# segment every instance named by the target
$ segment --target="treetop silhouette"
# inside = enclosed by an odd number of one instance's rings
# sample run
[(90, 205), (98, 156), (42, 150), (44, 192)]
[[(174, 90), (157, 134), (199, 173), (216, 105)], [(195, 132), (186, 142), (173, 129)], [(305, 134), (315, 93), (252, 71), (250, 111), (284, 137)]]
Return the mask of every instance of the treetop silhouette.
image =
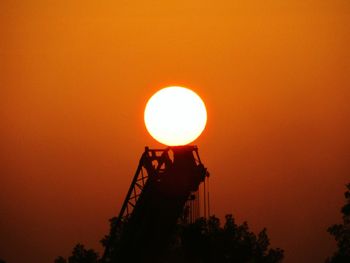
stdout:
[(332, 257), (326, 260), (327, 263), (350, 263), (350, 183), (346, 185), (347, 190), (344, 194), (346, 201), (346, 203), (341, 209), (343, 224), (335, 224), (329, 227), (327, 231), (334, 237), (337, 243), (338, 250), (334, 253)]

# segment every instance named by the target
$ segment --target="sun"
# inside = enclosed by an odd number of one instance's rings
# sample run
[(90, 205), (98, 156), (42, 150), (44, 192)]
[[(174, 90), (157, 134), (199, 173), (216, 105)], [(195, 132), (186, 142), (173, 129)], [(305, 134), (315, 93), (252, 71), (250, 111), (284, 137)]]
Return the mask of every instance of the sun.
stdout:
[(206, 125), (207, 119), (207, 113), (205, 105), (201, 98), (194, 92), (188, 88), (176, 86), (172, 86), (161, 89), (152, 96), (147, 103), (144, 113), (144, 119), (146, 127), (148, 131), (154, 139), (163, 144), (170, 146), (179, 146), (189, 144), (199, 137)]

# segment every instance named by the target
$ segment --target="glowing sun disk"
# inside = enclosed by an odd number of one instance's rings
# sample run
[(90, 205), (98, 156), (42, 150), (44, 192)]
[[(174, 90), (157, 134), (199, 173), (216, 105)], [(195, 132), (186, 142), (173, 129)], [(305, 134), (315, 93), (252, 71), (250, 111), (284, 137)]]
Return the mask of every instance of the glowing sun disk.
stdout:
[(184, 87), (172, 86), (160, 90), (151, 97), (147, 103), (144, 114), (144, 119), (146, 127), (148, 131), (154, 139), (165, 145), (174, 146), (186, 145), (197, 139), (204, 129), (207, 121), (207, 114), (205, 106), (201, 98), (193, 91)]

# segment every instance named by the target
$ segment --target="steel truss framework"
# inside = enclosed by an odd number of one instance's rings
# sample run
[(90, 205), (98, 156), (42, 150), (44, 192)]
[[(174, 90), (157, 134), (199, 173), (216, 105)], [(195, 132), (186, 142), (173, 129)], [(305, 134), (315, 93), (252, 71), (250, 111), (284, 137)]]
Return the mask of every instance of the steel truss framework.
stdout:
[[(145, 199), (145, 192), (150, 192), (150, 188), (160, 182), (164, 177), (168, 176), (167, 173), (174, 165), (175, 160), (174, 156), (176, 151), (181, 151), (181, 147), (170, 147), (163, 149), (150, 149), (145, 146), (145, 150), (141, 157), (137, 168), (116, 222), (116, 230), (120, 224), (134, 218), (135, 209), (138, 210), (136, 217), (138, 217), (144, 212), (143, 208), (146, 204), (144, 200), (140, 204), (139, 200)], [(197, 146), (186, 146), (186, 153), (190, 152), (189, 156), (185, 156), (185, 159), (193, 159), (193, 167), (199, 168), (200, 172), (200, 178), (196, 184), (195, 182), (195, 190), (191, 191), (187, 194), (187, 201), (182, 203), (183, 213), (178, 217), (183, 219), (185, 223), (191, 223), (201, 216), (206, 217), (210, 215), (209, 202), (209, 174), (203, 165), (199, 156)], [(102, 262), (109, 262), (114, 257), (110, 255), (115, 248), (106, 247)], [(112, 245), (116, 234), (111, 232), (110, 237), (112, 241)], [(146, 187), (148, 191), (144, 191)]]

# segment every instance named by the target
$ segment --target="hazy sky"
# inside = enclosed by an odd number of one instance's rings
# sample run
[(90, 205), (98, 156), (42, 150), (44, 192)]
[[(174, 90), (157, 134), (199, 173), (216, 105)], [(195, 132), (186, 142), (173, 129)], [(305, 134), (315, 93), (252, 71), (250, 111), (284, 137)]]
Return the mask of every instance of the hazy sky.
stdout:
[(344, 186), (350, 179), (350, 6), (349, 0), (279, 1), (186, 0), (166, 1), (0, 1), (0, 257), (11, 263), (51, 263), (57, 255), (69, 255), (74, 244), (79, 242), (100, 250), (99, 240), (108, 232), (108, 219), (118, 213), (144, 146), (159, 147), (146, 131), (143, 122), (143, 111), (148, 98), (157, 90), (167, 85), (184, 85), (196, 91), (206, 103), (208, 112), (208, 126), (197, 142), (203, 162), (211, 172), (211, 211), (221, 217), (227, 213), (233, 213), (238, 222), (248, 221), (253, 230), (257, 231), (266, 226), (273, 245), (286, 249), (286, 263), (322, 262), (335, 248), (335, 243), (326, 231), (328, 225), (341, 221), (339, 210), (343, 203)]

